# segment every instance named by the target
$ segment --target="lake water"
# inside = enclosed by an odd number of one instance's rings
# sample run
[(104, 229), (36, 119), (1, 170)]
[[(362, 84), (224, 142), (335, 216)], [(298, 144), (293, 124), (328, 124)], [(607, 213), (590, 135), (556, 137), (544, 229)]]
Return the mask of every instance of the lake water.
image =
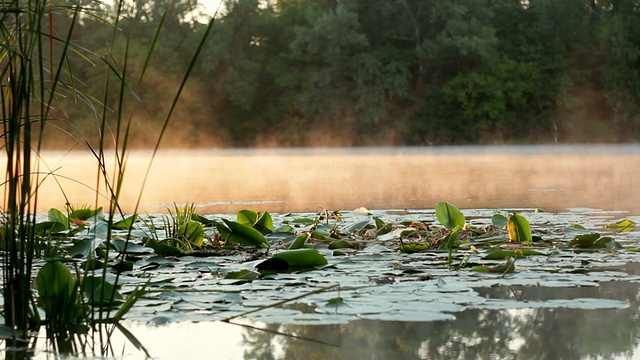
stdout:
[[(195, 203), (199, 213), (228, 213), (246, 208), (276, 212), (354, 209), (360, 207), (372, 209), (407, 208), (432, 208), (439, 201), (447, 201), (461, 208), (507, 208), (516, 207), (539, 208), (551, 211), (577, 207), (585, 207), (640, 212), (640, 145), (621, 145), (489, 146), (435, 147), (397, 147), (391, 148), (222, 150), (212, 149), (161, 151), (153, 164), (138, 208), (140, 212), (164, 212), (174, 204)], [(66, 201), (59, 188), (63, 189), (72, 205), (95, 204), (96, 162), (87, 152), (44, 152), (41, 171), (54, 170), (58, 183), (50, 176), (44, 180), (38, 201), (40, 210), (63, 207)], [(126, 212), (134, 212), (150, 157), (149, 151), (134, 151), (129, 154), (120, 202)]]
[[(353, 209), (359, 207), (374, 209), (408, 208), (431, 209), (442, 199), (463, 208), (541, 208), (548, 211), (562, 211), (568, 208), (595, 208), (640, 214), (640, 145), (577, 145), (573, 146), (507, 146), (408, 148), (221, 150), (212, 149), (163, 151), (156, 158), (140, 201), (139, 212), (163, 212), (174, 204), (195, 203), (199, 214), (234, 212), (246, 208), (279, 212)], [(638, 281), (617, 281), (586, 287), (501, 287), (476, 289), (485, 297), (535, 301), (551, 299), (602, 298), (623, 300), (630, 305), (622, 309), (523, 308), (507, 310), (468, 309), (455, 314), (455, 320), (416, 322), (358, 320), (347, 324), (314, 326), (244, 323), (261, 329), (216, 322), (187, 323), (183, 322), (155, 326), (138, 323), (125, 324), (157, 359), (194, 358), (238, 359), (287, 359), (310, 358), (359, 359), (472, 359), (476, 358), (561, 359), (617, 359), (640, 358), (640, 300)], [(51, 176), (44, 180), (38, 200), (40, 212), (52, 207), (62, 208), (66, 202), (61, 187), (72, 205), (95, 203), (96, 165), (89, 153), (45, 152), (41, 169), (54, 168), (58, 183)], [(120, 203), (126, 212), (134, 212), (150, 156), (148, 151), (130, 152)], [(144, 355), (116, 334), (111, 358), (144, 359)], [(626, 270), (629, 274), (640, 274), (640, 266), (631, 263)], [(50, 353), (40, 352), (34, 358), (52, 358)]]
[[(596, 287), (551, 288), (545, 287), (501, 287), (478, 289), (486, 298), (513, 299), (516, 295), (520, 300), (531, 301), (558, 299), (596, 298), (602, 297), (627, 301), (629, 306), (622, 309), (600, 309), (596, 310), (553, 308), (527, 308), (526, 303), (519, 309), (507, 310), (468, 310), (455, 314), (456, 320), (423, 322), (380, 321), (360, 320), (338, 325), (321, 325), (309, 326), (247, 323), (243, 326), (217, 322), (185, 323), (171, 323), (156, 326), (138, 323), (124, 323), (149, 350), (154, 359), (297, 359), (333, 359), (337, 360), (368, 359), (549, 359), (640, 359), (640, 305), (637, 281), (605, 282)], [(145, 359), (145, 355), (116, 332), (111, 345), (112, 359)], [(639, 274), (640, 264), (627, 265), (627, 272)], [(40, 353), (34, 359), (52, 359), (51, 354)]]

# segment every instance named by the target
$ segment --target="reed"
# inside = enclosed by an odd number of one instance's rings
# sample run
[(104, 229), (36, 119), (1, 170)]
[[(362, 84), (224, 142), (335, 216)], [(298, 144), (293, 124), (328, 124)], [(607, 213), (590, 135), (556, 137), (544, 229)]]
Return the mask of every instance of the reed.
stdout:
[[(59, 260), (65, 254), (57, 253), (58, 258), (48, 260), (37, 275), (37, 292), (30, 287), (34, 277), (34, 261), (44, 262), (39, 257), (44, 242), (51, 240), (35, 231), (39, 184), (50, 177), (55, 180), (55, 173), (47, 169), (42, 172), (40, 157), (45, 133), (61, 121), (73, 130), (73, 119), (61, 119), (52, 115), (62, 96), (76, 96), (84, 100), (88, 110), (98, 114), (99, 141), (95, 146), (84, 140), (82, 134), (68, 133), (96, 159), (97, 181), (95, 185), (96, 207), (102, 193), (106, 193), (109, 201), (105, 212), (108, 225), (106, 241), (110, 241), (112, 226), (123, 213), (119, 204), (126, 169), (128, 148), (133, 118), (125, 110), (128, 99), (139, 100), (135, 90), (143, 81), (159, 37), (166, 12), (148, 49), (145, 62), (139, 74), (133, 74), (129, 67), (129, 32), (122, 32), (118, 24), (126, 14), (126, 6), (122, 0), (115, 3), (115, 14), (101, 13), (99, 8), (83, 6), (87, 2), (55, 2), (42, 0), (12, 0), (0, 4), (0, 31), (3, 35), (0, 50), (0, 95), (3, 131), (1, 136), (7, 160), (4, 200), (0, 225), (0, 244), (2, 248), (2, 278), (4, 329), (12, 334), (9, 344), (12, 348), (28, 348), (30, 331), (44, 324), (60, 352), (74, 348), (63, 343), (74, 338), (74, 330), (79, 325), (89, 327), (105, 323), (116, 324), (131, 307), (143, 289), (131, 295), (114, 314), (113, 306), (100, 306), (86, 297), (88, 293), (100, 292), (100, 298), (110, 305), (114, 302), (116, 284), (108, 284), (106, 278), (108, 270), (106, 263), (97, 275), (76, 271), (75, 277)], [(125, 51), (118, 59), (108, 50), (105, 55), (96, 54), (73, 43), (74, 27), (83, 16), (99, 17), (113, 27), (113, 42), (124, 41)], [(103, 95), (84, 94), (78, 89), (70, 58), (72, 54), (88, 60), (91, 56), (99, 59), (95, 71), (102, 71), (106, 77)], [(207, 27), (184, 74), (183, 79), (165, 117), (149, 162), (148, 173), (182, 91), (212, 27), (214, 16)], [(57, 16), (64, 16), (70, 24), (63, 35), (54, 33), (53, 26)], [(90, 276), (101, 280), (87, 285), (84, 280)], [(46, 319), (40, 319), (38, 308), (45, 309)], [(107, 159), (115, 159), (113, 168), (108, 168)], [(136, 346), (140, 345), (135, 338), (130, 337)], [(138, 205), (144, 188), (140, 188)]]

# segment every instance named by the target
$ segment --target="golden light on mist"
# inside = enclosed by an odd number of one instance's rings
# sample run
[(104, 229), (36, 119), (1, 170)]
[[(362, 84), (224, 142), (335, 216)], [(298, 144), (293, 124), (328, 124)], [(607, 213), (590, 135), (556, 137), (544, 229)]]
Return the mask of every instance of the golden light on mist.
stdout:
[[(637, 181), (640, 170), (640, 155), (637, 147), (627, 146), (630, 150), (611, 153), (606, 149), (626, 149), (622, 147), (583, 146), (572, 152), (573, 147), (499, 147), (315, 149), (225, 150), (162, 150), (155, 161), (142, 194), (140, 212), (164, 212), (175, 204), (195, 203), (199, 213), (227, 213), (247, 208), (261, 211), (282, 212), (316, 211), (322, 208), (330, 210), (349, 210), (361, 207), (372, 209), (433, 208), (438, 201), (448, 201), (461, 208), (541, 208), (548, 211), (559, 211), (573, 207), (589, 207), (640, 212)], [(38, 211), (47, 211), (50, 207), (64, 208), (65, 201), (61, 187), (72, 205), (95, 205), (96, 161), (86, 152), (69, 153), (47, 152), (42, 157), (56, 172), (60, 186), (50, 177), (45, 180), (39, 192)], [(125, 212), (134, 211), (150, 156), (150, 151), (134, 151), (129, 153), (120, 202)], [(106, 202), (102, 197), (98, 206), (105, 206)]]

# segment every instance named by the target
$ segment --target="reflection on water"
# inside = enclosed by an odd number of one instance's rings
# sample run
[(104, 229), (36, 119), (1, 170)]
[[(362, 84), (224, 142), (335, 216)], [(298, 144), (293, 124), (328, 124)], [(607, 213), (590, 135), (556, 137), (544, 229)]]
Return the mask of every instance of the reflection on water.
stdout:
[[(285, 359), (313, 358), (320, 359), (548, 359), (627, 358), (633, 355), (639, 356), (637, 347), (640, 342), (640, 321), (638, 309), (638, 284), (609, 282), (593, 288), (558, 288), (522, 287), (515, 289), (500, 287), (478, 290), (485, 296), (500, 298), (512, 298), (515, 292), (521, 300), (543, 300), (557, 298), (603, 297), (627, 300), (631, 307), (619, 310), (534, 309), (491, 311), (469, 310), (456, 314), (456, 321), (418, 322), (399, 322), (359, 321), (344, 325), (307, 327), (293, 326), (270, 326), (297, 335), (333, 342), (340, 347), (334, 347), (282, 337), (278, 340)], [(274, 347), (254, 346), (268, 341), (269, 335), (259, 331), (252, 330), (247, 332), (245, 344), (250, 349), (245, 351), (246, 358), (270, 359)]]
[[(602, 282), (598, 287), (551, 288), (541, 287), (497, 287), (476, 289), (484, 296), (503, 299), (516, 297), (524, 302), (549, 299), (596, 298), (618, 299), (628, 302), (629, 306), (623, 309), (601, 310), (590, 310), (555, 308), (542, 308), (510, 310), (468, 310), (455, 314), (456, 320), (427, 322), (399, 322), (360, 320), (343, 325), (305, 326), (295, 325), (255, 324), (269, 331), (222, 323), (174, 323), (156, 326), (134, 323), (126, 325), (147, 347), (154, 359), (199, 358), (234, 359), (503, 359), (583, 359), (590, 358), (623, 359), (640, 357), (640, 309), (639, 286), (637, 282)], [(143, 359), (144, 355), (128, 344), (120, 357), (118, 345), (114, 345), (115, 358)], [(626, 268), (629, 274), (640, 274), (640, 264), (631, 264)], [(274, 331), (290, 335), (275, 335)], [(301, 340), (300, 338), (314, 339), (318, 341)], [(35, 358), (46, 358), (44, 353)]]
[[(223, 150), (178, 150), (161, 152), (156, 159), (142, 197), (142, 211), (161, 212), (174, 203), (196, 203), (200, 213), (224, 213), (249, 208), (274, 212), (315, 211), (320, 207), (332, 210), (352, 209), (363, 206), (372, 209), (405, 208), (432, 208), (439, 201), (446, 200), (462, 208), (482, 208), (535, 207), (550, 210), (562, 210), (573, 207), (591, 207), (640, 213), (639, 184), (636, 180), (640, 177), (640, 145), (591, 145), (587, 146), (487, 146), (399, 148)], [(50, 152), (42, 155), (49, 168), (53, 169), (72, 204), (93, 204), (95, 197), (95, 162), (88, 153), (72, 153)], [(130, 152), (121, 201), (125, 211), (131, 212), (137, 200), (150, 155), (148, 151)], [(39, 198), (39, 208), (62, 207), (65, 201), (56, 182), (47, 178)]]

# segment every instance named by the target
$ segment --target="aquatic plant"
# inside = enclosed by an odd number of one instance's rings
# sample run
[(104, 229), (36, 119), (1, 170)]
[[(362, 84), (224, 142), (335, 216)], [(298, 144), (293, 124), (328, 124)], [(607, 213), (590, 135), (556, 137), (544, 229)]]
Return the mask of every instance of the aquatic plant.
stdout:
[(204, 228), (201, 222), (191, 220), (195, 212), (195, 204), (186, 204), (182, 210), (175, 204), (174, 211), (168, 209), (169, 216), (162, 216), (164, 233), (164, 237), (160, 238), (156, 229), (152, 226), (151, 236), (158, 244), (162, 244), (184, 250), (192, 250), (196, 247), (202, 246), (204, 239)]
[[(10, 348), (24, 350), (28, 344), (29, 331), (44, 324), (54, 343), (73, 338), (74, 327), (91, 327), (97, 324), (114, 323), (137, 347), (141, 344), (117, 323), (131, 307), (144, 289), (144, 284), (135, 290), (124, 300), (118, 291), (119, 271), (112, 280), (108, 280), (111, 269), (122, 270), (129, 263), (124, 256), (129, 246), (129, 236), (119, 243), (113, 236), (113, 232), (124, 228), (132, 231), (136, 216), (124, 217), (119, 204), (127, 162), (128, 144), (134, 117), (123, 112), (129, 98), (139, 100), (135, 87), (143, 81), (161, 31), (167, 8), (149, 46), (145, 62), (137, 75), (137, 83), (131, 80), (133, 73), (129, 61), (129, 33), (120, 31), (120, 22), (127, 16), (125, 2), (117, 1), (114, 5), (115, 13), (111, 14), (80, 2), (54, 4), (49, 1), (14, 0), (2, 3), (0, 10), (0, 31), (3, 35), (0, 50), (0, 96), (3, 131), (1, 135), (7, 159), (4, 205), (0, 228), (2, 244), (2, 278), (4, 327), (2, 333), (10, 339)], [(104, 211), (83, 206), (75, 209), (68, 205), (67, 214), (51, 208), (46, 222), (37, 222), (38, 190), (41, 182), (50, 178), (57, 182), (55, 171), (48, 169), (42, 171), (39, 156), (46, 135), (51, 128), (61, 130), (86, 149), (96, 160), (97, 181), (94, 188), (97, 202), (104, 190), (109, 205)], [(82, 18), (89, 16), (111, 25), (113, 30), (112, 45), (124, 44), (124, 52), (120, 58), (110, 48), (103, 56), (73, 42), (74, 27)], [(92, 144), (77, 133), (73, 133), (73, 119), (63, 119), (64, 110), (57, 107), (63, 97), (79, 98), (96, 117), (99, 136), (99, 144)], [(90, 58), (98, 59), (93, 65), (105, 75), (104, 95), (86, 94), (77, 86), (80, 82), (73, 70), (73, 62), (77, 60), (94, 62)], [(197, 46), (162, 125), (149, 163), (150, 167), (181, 93), (213, 24), (212, 18)], [(76, 271), (75, 277), (65, 263), (69, 256), (84, 255), (86, 259), (85, 267)], [(69, 250), (62, 243), (79, 234), (85, 236)], [(35, 292), (31, 287), (34, 269), (38, 269)], [(65, 24), (64, 33), (53, 29), (59, 22)], [(107, 163), (113, 153), (114, 167), (109, 169)], [(41, 319), (39, 309), (43, 309), (46, 318)], [(85, 228), (85, 221), (91, 221), (91, 227)], [(38, 257), (49, 256), (44, 263)], [(71, 129), (67, 132), (59, 123)]]

